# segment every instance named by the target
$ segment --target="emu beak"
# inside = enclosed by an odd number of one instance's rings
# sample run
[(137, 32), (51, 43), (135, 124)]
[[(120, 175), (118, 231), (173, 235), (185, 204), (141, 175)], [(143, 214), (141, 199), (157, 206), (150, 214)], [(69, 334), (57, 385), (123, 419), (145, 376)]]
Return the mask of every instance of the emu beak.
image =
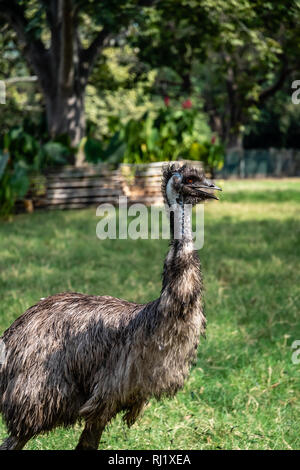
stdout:
[(220, 199), (211, 192), (207, 192), (206, 190), (210, 190), (215, 191), (215, 190), (222, 191), (222, 189), (210, 181), (206, 180), (205, 182), (201, 184), (197, 184), (193, 185), (194, 188), (198, 190), (199, 188), (199, 193), (203, 195), (204, 193), (207, 198), (210, 198), (218, 200)]

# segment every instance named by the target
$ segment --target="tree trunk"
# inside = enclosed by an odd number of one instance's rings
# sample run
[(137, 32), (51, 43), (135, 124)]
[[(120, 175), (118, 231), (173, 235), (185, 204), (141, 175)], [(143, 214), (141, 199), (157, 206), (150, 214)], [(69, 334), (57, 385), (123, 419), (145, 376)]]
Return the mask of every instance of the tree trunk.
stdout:
[[(46, 110), (48, 131), (52, 139), (53, 138), (65, 134), (69, 136), (71, 145), (74, 149), (74, 153), (84, 135), (85, 131), (84, 95), (84, 90), (77, 94), (72, 90), (61, 90), (57, 89), (55, 94), (45, 92)], [(69, 162), (71, 164), (75, 163), (74, 155), (72, 155)]]
[[(80, 67), (79, 52), (81, 46), (76, 28), (75, 10), (72, 0), (58, 0), (58, 2), (52, 2), (52, 9), (48, 10), (49, 20), (51, 17), (51, 40), (50, 59), (52, 74), (52, 80), (48, 87), (44, 87), (44, 92), (45, 98), (48, 129), (50, 136), (54, 138), (60, 135), (68, 135), (71, 145), (74, 149), (74, 153), (84, 135), (85, 128), (84, 109), (84, 96), (86, 80), (83, 76), (84, 70)], [(70, 156), (70, 163), (75, 163), (74, 155)]]
[[(0, 5), (4, 7), (0, 14), (5, 16), (15, 30), (21, 43), (24, 47), (24, 54), (38, 79), (44, 97), (49, 134), (53, 138), (65, 134), (69, 136), (74, 152), (70, 159), (70, 163), (75, 163), (75, 150), (84, 135), (85, 129), (84, 98), (87, 81), (97, 57), (110, 38), (110, 34), (104, 26), (87, 48), (83, 48), (80, 39), (78, 29), (78, 5), (72, 0), (49, 0), (43, 4), (51, 36), (50, 47), (46, 48), (41, 38), (35, 37), (28, 25), (28, 21), (26, 17), (26, 4), (15, 0), (3, 0)], [(76, 157), (76, 165), (82, 164), (82, 154), (78, 151)]]
[(236, 151), (242, 151), (243, 149), (243, 137), (241, 133), (236, 133), (238, 132), (233, 133), (231, 132), (228, 137), (226, 144), (226, 146), (227, 150)]

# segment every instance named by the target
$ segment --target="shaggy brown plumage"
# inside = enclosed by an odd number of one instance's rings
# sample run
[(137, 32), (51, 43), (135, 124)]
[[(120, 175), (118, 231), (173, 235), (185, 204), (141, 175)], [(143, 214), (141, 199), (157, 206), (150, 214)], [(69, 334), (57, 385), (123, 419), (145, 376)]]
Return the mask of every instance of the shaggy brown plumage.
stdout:
[[(173, 396), (183, 385), (191, 364), (196, 356), (200, 334), (205, 332), (205, 320), (202, 303), (202, 281), (198, 256), (192, 245), (190, 228), (184, 221), (184, 201), (195, 203), (212, 196), (204, 188), (216, 188), (194, 169), (169, 164), (164, 170), (162, 188), (166, 203), (174, 209), (172, 219), (180, 218), (182, 229), (182, 239), (173, 238), (164, 265), (162, 290), (159, 299), (144, 305), (138, 304), (107, 296), (94, 296), (77, 293), (61, 293), (42, 300), (30, 308), (11, 325), (2, 336), (6, 349), (6, 360), (0, 367), (0, 409), (10, 435), (2, 444), (1, 449), (21, 449), (30, 438), (55, 427), (72, 425), (80, 418), (85, 419), (85, 426), (76, 449), (97, 449), (104, 426), (119, 412), (124, 410), (124, 418), (128, 425), (133, 424), (147, 401), (152, 397)], [(176, 203), (169, 201), (175, 195)]]

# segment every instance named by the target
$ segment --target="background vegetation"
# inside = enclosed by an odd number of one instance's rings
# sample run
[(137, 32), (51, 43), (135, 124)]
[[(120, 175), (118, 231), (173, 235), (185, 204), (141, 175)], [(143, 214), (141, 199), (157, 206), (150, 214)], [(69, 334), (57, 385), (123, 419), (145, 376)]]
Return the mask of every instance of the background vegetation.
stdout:
[[(203, 141), (211, 138), (212, 134), (226, 146), (241, 145), (246, 134), (248, 147), (256, 143), (257, 122), (273, 123), (273, 145), (298, 147), (299, 135), (294, 128), (299, 114), (296, 106), (290, 106), (291, 82), (296, 79), (299, 66), (299, 3), (295, 0), (282, 1), (216, 0), (148, 0), (96, 1), (63, 0), (58, 8), (57, 0), (45, 2), (41, 0), (1, 0), (1, 78), (7, 82), (7, 104), (2, 109), (0, 124), (2, 148), (5, 133), (15, 126), (36, 137), (40, 143), (67, 134), (70, 142), (78, 151), (82, 139), (91, 136), (99, 141), (99, 150), (93, 158), (105, 159), (109, 157), (102, 146), (130, 121), (137, 123), (141, 121), (155, 133), (160, 131), (160, 126), (169, 113), (162, 114), (166, 107), (176, 110), (193, 110), (193, 119), (187, 133), (196, 128), (193, 139)], [(143, 159), (154, 158), (151, 152), (142, 154)], [(127, 146), (129, 136), (125, 133), (121, 137)], [(184, 150), (188, 152), (190, 143), (188, 138)], [(260, 133), (262, 142), (266, 130), (262, 129)], [(181, 122), (177, 138), (181, 139)], [(70, 105), (73, 97), (77, 104)], [(28, 119), (33, 124), (29, 130)], [(278, 138), (278, 128), (283, 135)], [(39, 132), (34, 132), (39, 123)], [(148, 144), (144, 135), (143, 144)], [(149, 113), (153, 119), (147, 121)], [(172, 131), (169, 140), (174, 139)]]
[[(96, 163), (101, 161), (138, 163), (183, 158), (202, 160), (211, 173), (222, 167), (226, 152), (232, 149), (259, 147), (299, 147), (299, 108), (291, 103), (291, 85), (299, 70), (300, 5), (298, 0), (271, 1), (251, 0), (107, 0), (99, 2), (95, 0), (0, 0), (0, 79), (6, 83), (6, 104), (1, 106), (0, 125), (0, 157), (1, 164), (0, 215), (11, 211), (17, 198), (22, 198), (31, 176), (53, 165)], [(9, 152), (9, 160), (1, 156), (4, 152)]]

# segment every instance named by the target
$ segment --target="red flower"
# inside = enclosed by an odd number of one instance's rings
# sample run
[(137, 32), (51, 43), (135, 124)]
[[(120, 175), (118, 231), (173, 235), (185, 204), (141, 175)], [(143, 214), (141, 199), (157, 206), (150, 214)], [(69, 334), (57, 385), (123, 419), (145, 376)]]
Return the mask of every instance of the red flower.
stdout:
[(182, 104), (182, 107), (185, 109), (190, 109), (192, 107), (192, 103), (190, 99), (185, 100)]
[(211, 139), (211, 143), (214, 144), (215, 144), (216, 140), (216, 136), (213, 135)]
[(164, 102), (166, 106), (169, 106), (170, 102), (170, 100), (169, 96), (165, 96), (164, 98)]

